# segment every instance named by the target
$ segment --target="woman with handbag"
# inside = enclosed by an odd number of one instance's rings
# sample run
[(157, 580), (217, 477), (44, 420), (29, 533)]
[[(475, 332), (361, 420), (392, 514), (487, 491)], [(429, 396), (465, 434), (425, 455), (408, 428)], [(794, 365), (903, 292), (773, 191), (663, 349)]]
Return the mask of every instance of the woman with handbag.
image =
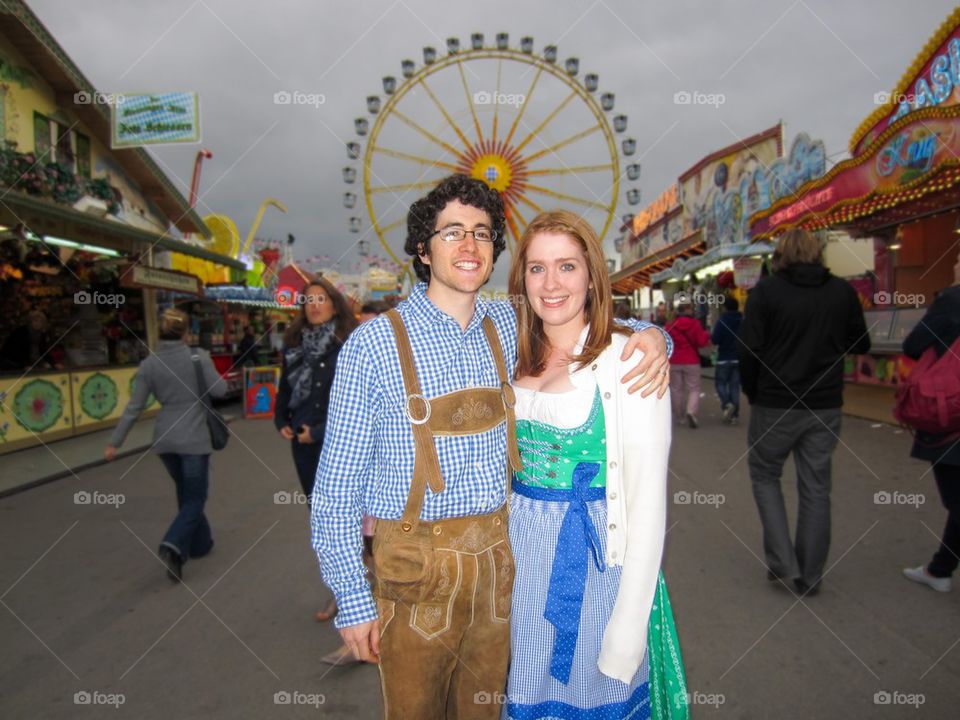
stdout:
[(628, 338), (613, 320), (612, 297), (603, 248), (593, 229), (578, 215), (561, 209), (534, 217), (517, 244), (509, 277), (509, 295), (517, 299), (518, 349), (514, 384), (517, 440), (524, 469), (515, 473), (509, 511), (509, 532), (516, 568), (512, 597), (511, 654), (505, 718), (652, 718), (656, 720), (689, 720), (683, 664), (661, 567), (666, 521), (667, 471), (671, 434), (670, 399), (630, 394), (619, 380), (628, 369), (620, 358)]
[[(282, 355), (282, 370), (276, 399), (274, 421), (282, 437), (291, 443), (291, 449), (300, 485), (309, 504), (312, 496), (318, 462), (323, 443), (330, 393), (340, 349), (357, 322), (343, 295), (326, 279), (318, 278), (307, 283), (299, 296), (300, 312), (285, 334)], [(337, 607), (332, 598), (327, 607), (316, 613), (316, 621), (327, 621), (336, 615)]]
[[(948, 515), (940, 546), (928, 564), (904, 569), (903, 573), (909, 580), (926, 585), (939, 592), (949, 592), (952, 587), (952, 575), (960, 564), (958, 557), (960, 553), (960, 434), (924, 432), (917, 430), (910, 456), (919, 459), (929, 461), (940, 496)], [(932, 349), (937, 358), (943, 358), (944, 354), (957, 352), (956, 342), (960, 336), (960, 255), (954, 267), (954, 284), (941, 291), (922, 319), (903, 342), (903, 354), (916, 360)], [(955, 425), (960, 423), (960, 418), (950, 417)]]
[[(190, 324), (188, 315), (181, 310), (169, 309), (161, 314), (159, 326), (159, 346), (141, 364), (134, 379), (131, 397), (103, 454), (111, 462), (152, 394), (161, 406), (155, 420), (153, 450), (157, 453), (175, 483), (178, 512), (162, 540), (158, 554), (166, 567), (168, 577), (175, 582), (181, 581), (183, 566), (189, 558), (201, 557), (209, 553), (214, 544), (209, 523), (204, 513), (209, 483), (209, 458), (212, 450), (223, 446), (226, 427), (209, 406), (209, 397), (223, 397), (227, 391), (226, 384), (216, 370), (208, 353), (201, 349), (191, 350), (187, 342)], [(211, 437), (211, 423), (216, 437)]]

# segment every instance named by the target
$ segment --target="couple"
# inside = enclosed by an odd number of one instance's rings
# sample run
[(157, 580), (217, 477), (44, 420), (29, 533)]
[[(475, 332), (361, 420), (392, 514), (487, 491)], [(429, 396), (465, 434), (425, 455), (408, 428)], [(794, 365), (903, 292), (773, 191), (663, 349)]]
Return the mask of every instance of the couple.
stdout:
[[(397, 309), (356, 329), (342, 349), (332, 390), (325, 442), (317, 470), (311, 517), (313, 543), (340, 610), (336, 623), (346, 643), (360, 659), (378, 661), (387, 718), (499, 718), (498, 700), (507, 684), (509, 717), (647, 716), (687, 717), (682, 668), (660, 568), (664, 531), (670, 424), (669, 401), (650, 394), (667, 386), (667, 346), (662, 331), (640, 322), (634, 335), (613, 324), (611, 291), (602, 249), (593, 230), (571, 212), (546, 213), (534, 219), (517, 245), (509, 283), (518, 308), (477, 297), (504, 245), (505, 215), (500, 195), (478, 180), (453, 175), (410, 207), (406, 248), (422, 281)], [(364, 511), (378, 518), (374, 534), (375, 584), (372, 593), (362, 559), (361, 520)], [(638, 348), (644, 356), (637, 368), (624, 361)], [(647, 384), (647, 398), (629, 393)]]

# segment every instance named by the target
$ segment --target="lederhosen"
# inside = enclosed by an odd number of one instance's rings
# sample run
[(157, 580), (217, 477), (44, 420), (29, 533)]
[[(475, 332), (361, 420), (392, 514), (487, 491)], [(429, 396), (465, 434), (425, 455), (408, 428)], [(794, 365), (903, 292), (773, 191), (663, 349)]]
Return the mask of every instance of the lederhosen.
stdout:
[(374, 539), (375, 591), (380, 618), (381, 644), (380, 668), (386, 717), (391, 720), (500, 718), (510, 650), (509, 622), (514, 569), (508, 534), (506, 504), (491, 513), (426, 522), (420, 520), (426, 487), (438, 494), (445, 486), (433, 437), (440, 435), (466, 435), (487, 432), (506, 421), (507, 448), (506, 491), (509, 498), (511, 472), (521, 467), (515, 433), (514, 396), (496, 329), (488, 316), (482, 326), (496, 365), (500, 386), (470, 388), (427, 399), (423, 394), (416, 371), (409, 337), (398, 312), (388, 313), (396, 338), (406, 397), (406, 412), (412, 427), (415, 444), (414, 474), (401, 520), (377, 520)]

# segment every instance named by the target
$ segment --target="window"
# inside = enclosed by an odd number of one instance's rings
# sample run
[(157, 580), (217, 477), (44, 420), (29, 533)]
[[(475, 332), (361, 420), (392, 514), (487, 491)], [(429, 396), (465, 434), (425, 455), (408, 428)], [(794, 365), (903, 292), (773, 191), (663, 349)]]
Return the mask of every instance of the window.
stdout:
[(35, 153), (37, 157), (37, 162), (42, 163), (50, 162), (52, 160), (51, 155), (52, 146), (50, 138), (50, 123), (49, 119), (38, 113), (34, 113), (34, 127)]
[(78, 175), (90, 177), (92, 164), (90, 138), (83, 134), (39, 113), (34, 113), (34, 128), (35, 150), (38, 164), (57, 162), (65, 166)]
[(87, 178), (91, 178), (91, 148), (89, 136), (78, 133), (76, 135), (76, 164), (77, 174)]

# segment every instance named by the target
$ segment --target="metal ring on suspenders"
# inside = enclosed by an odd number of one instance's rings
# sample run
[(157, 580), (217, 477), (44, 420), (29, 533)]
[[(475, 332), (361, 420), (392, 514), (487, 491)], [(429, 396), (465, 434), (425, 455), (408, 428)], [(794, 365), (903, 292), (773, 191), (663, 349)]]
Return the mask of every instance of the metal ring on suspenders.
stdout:
[[(430, 400), (423, 395), (418, 393), (407, 395), (407, 398), (404, 410), (407, 417), (411, 424), (418, 425), (422, 425), (428, 422), (431, 416), (432, 409), (431, 408)], [(417, 398), (421, 399), (424, 403), (426, 408), (425, 416), (421, 419), (415, 419), (411, 413), (410, 405), (410, 401)]]

